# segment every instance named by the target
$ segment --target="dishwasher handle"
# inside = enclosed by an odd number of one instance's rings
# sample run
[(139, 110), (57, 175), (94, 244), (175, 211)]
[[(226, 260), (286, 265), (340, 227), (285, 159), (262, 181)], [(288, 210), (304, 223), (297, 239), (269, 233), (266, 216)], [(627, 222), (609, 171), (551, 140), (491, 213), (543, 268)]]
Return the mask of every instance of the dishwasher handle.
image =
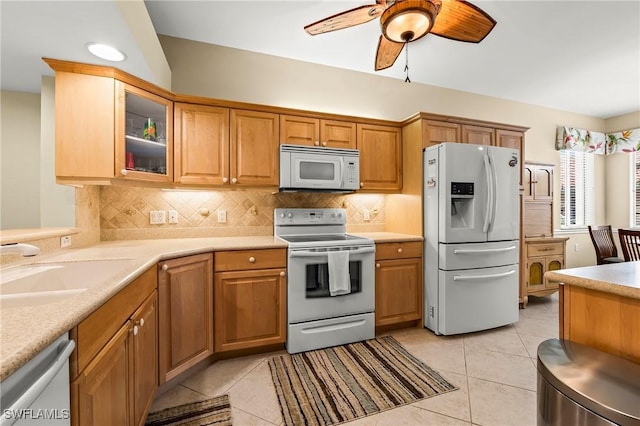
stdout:
[(60, 370), (65, 364), (76, 345), (74, 340), (69, 340), (63, 348), (58, 354), (49, 368), (34, 382), (32, 386), (28, 389), (9, 407), (3, 410), (2, 418), (0, 418), (0, 426), (9, 426), (15, 423), (19, 418), (13, 417), (7, 418), (5, 413), (11, 413), (29, 408), (54, 378)]

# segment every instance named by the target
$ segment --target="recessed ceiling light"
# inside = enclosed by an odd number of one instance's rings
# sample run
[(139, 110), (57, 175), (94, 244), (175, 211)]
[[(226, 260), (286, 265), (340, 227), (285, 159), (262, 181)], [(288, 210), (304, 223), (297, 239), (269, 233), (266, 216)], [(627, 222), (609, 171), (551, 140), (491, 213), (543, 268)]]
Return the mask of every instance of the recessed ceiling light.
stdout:
[(98, 43), (88, 43), (87, 48), (92, 54), (102, 59), (118, 62), (126, 59), (126, 55), (121, 51), (110, 46)]

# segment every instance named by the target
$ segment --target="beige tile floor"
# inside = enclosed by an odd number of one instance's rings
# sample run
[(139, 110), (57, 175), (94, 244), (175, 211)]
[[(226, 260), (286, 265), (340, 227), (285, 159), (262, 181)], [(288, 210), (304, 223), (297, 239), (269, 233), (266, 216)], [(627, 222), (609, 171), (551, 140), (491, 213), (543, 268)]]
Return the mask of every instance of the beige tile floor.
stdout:
[[(458, 390), (353, 421), (350, 425), (492, 425), (503, 426), (512, 425), (523, 426), (536, 424), (536, 349), (539, 343), (549, 338), (558, 336), (558, 295), (531, 299), (527, 308), (519, 311), (520, 315), (517, 323), (497, 329), (458, 336), (437, 336), (428, 330), (415, 328), (394, 331), (390, 333), (409, 351), (457, 386)], [(221, 361), (190, 377), (154, 401), (153, 410), (229, 393), (234, 425), (284, 425), (267, 363), (269, 357), (285, 353), (281, 351)]]

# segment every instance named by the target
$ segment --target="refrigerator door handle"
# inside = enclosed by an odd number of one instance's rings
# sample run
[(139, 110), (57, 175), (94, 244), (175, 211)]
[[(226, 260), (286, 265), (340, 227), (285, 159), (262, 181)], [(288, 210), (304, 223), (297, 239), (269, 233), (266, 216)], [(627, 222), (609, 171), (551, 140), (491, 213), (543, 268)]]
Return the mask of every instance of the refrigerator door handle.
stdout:
[(514, 245), (511, 246), (502, 248), (488, 249), (454, 249), (453, 253), (456, 254), (467, 254), (488, 253), (494, 253), (511, 251), (516, 249), (517, 247)]
[(487, 233), (489, 228), (490, 222), (491, 213), (493, 204), (493, 187), (491, 177), (491, 165), (489, 159), (488, 152), (485, 151), (484, 155), (485, 175), (487, 184), (488, 194), (488, 198), (485, 210), (483, 229), (483, 233)]
[(467, 281), (480, 280), (496, 278), (501, 278), (509, 276), (514, 274), (516, 270), (511, 270), (506, 272), (502, 273), (483, 275), (454, 275), (453, 278), (454, 281)]
[(492, 204), (490, 218), (490, 227), (495, 223), (495, 219), (497, 206), (497, 201), (498, 197), (497, 192), (498, 192), (497, 185), (496, 163), (493, 157), (494, 156), (490, 156), (491, 176), (491, 187), (492, 199), (491, 197)]

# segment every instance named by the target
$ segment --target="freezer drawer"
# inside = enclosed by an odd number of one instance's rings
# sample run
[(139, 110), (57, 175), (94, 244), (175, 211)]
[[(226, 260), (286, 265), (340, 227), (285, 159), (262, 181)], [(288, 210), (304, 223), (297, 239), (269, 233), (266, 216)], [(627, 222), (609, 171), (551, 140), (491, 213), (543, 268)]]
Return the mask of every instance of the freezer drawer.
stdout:
[(446, 335), (471, 332), (493, 328), (513, 323), (518, 320), (518, 264), (502, 267), (452, 271), (439, 271), (438, 312), (438, 333)]
[(469, 269), (500, 266), (517, 264), (519, 261), (519, 241), (514, 241), (456, 244), (439, 244), (439, 269), (444, 270), (450, 270)]

